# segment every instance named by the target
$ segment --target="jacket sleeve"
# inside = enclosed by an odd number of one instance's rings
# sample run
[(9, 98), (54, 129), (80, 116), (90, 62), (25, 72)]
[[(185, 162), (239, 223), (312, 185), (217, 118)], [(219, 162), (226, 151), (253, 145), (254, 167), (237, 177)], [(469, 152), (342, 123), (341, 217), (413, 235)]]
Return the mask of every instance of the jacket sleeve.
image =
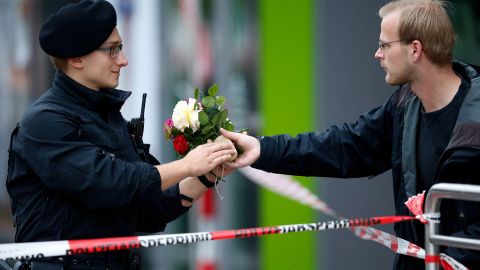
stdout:
[(154, 202), (149, 204), (140, 204), (138, 210), (137, 226), (136, 231), (152, 233), (162, 231), (164, 231), (166, 224), (176, 219), (185, 213), (189, 211), (190, 207), (183, 206), (181, 202), (182, 197), (179, 191), (179, 186), (178, 184), (164, 191), (161, 196), (155, 197)]
[[(109, 153), (91, 142), (79, 140), (79, 135), (82, 131), (81, 123), (75, 116), (68, 112), (43, 106), (29, 113), (22, 121), (20, 128), (22, 144), (21, 157), (48, 188), (55, 190), (80, 202), (92, 209), (117, 207), (126, 205), (132, 202), (150, 203), (149, 199), (161, 194), (161, 180), (157, 169), (153, 166), (143, 162), (126, 162)], [(100, 144), (108, 146), (109, 140), (101, 136), (105, 134), (99, 133), (98, 139)]]
[[(464, 265), (470, 269), (475, 269), (478, 267), (480, 259), (480, 251), (468, 249), (464, 249), (455, 247), (448, 247), (445, 251), (445, 253)], [(480, 238), (480, 223), (470, 224), (466, 229), (450, 235), (454, 237), (465, 238), (470, 239), (478, 241)]]
[[(181, 195), (179, 189), (179, 184), (178, 184), (162, 192), (161, 196), (154, 196), (152, 203), (139, 203), (138, 208), (137, 225), (136, 230), (140, 232), (154, 233), (157, 232), (164, 231), (167, 224), (168, 223), (176, 219), (188, 211), (191, 208), (183, 206), (181, 201), (184, 195)], [(149, 153), (150, 145), (142, 143), (137, 144), (137, 150), (141, 158), (146, 162), (152, 165), (160, 165), (160, 163), (154, 156)]]
[(377, 175), (391, 168), (390, 158), (392, 146), (392, 129), (395, 110), (395, 94), (384, 105), (373, 109), (360, 116), (356, 123), (344, 124), (343, 127), (332, 126), (325, 132), (308, 132), (299, 134), (294, 137), (287, 135), (281, 135), (260, 137), (261, 147), (261, 156), (252, 167), (271, 172), (293, 175), (306, 176), (340, 177), (344, 178)]
[[(440, 234), (449, 235), (455, 237), (477, 240), (480, 241), (480, 202), (460, 200), (443, 199), (441, 203), (441, 229)], [(439, 173), (439, 181), (447, 183), (475, 185), (480, 185), (480, 172), (477, 167), (480, 162), (480, 154), (478, 150), (473, 148), (462, 147), (454, 151), (445, 153), (444, 158), (448, 162), (442, 162), (443, 168)], [(476, 250), (459, 248), (448, 246), (444, 252), (470, 269), (477, 269), (480, 261), (480, 251)], [(478, 134), (476, 131), (472, 134)]]

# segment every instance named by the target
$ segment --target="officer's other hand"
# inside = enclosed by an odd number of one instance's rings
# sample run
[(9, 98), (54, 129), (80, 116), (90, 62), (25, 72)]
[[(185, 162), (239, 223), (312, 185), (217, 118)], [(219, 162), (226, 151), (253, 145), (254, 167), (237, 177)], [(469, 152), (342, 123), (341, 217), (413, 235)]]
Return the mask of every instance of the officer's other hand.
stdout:
[(190, 176), (196, 176), (203, 175), (211, 171), (219, 165), (231, 158), (231, 157), (236, 151), (233, 145), (229, 143), (216, 143), (208, 142), (208, 143), (201, 145), (197, 147), (193, 150), (188, 153), (182, 160), (189, 169), (190, 173)]

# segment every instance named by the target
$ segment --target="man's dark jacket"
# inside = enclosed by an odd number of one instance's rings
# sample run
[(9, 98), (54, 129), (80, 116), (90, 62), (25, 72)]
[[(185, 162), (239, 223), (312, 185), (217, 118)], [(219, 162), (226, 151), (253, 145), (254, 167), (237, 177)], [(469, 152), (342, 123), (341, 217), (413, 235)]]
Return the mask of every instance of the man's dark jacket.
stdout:
[[(343, 128), (333, 126), (324, 132), (301, 133), (294, 138), (289, 135), (280, 135), (261, 138), (261, 155), (258, 161), (252, 166), (266, 171), (293, 175), (347, 178), (377, 175), (392, 169), (396, 215), (401, 216), (412, 215), (405, 204), (409, 197), (416, 195), (416, 145), (417, 123), (422, 105), (418, 97), (412, 93), (409, 85), (402, 85), (384, 105), (371, 110), (360, 116), (357, 122), (352, 124), (344, 124)], [(468, 92), (462, 105), (449, 143), (436, 169), (434, 183), (449, 183), (480, 184), (480, 68), (475, 66), (454, 61), (453, 69), (469, 83)], [(470, 238), (480, 239), (480, 205), (474, 202), (443, 200), (441, 210), (441, 224), (442, 234)], [(480, 253), (450, 247), (442, 251), (471, 269), (478, 269), (480, 265)], [(395, 231), (397, 236), (414, 243), (419, 243), (413, 223), (417, 221), (395, 223)], [(409, 269), (401, 260), (407, 259), (400, 256), (395, 269)]]
[[(22, 242), (82, 239), (133, 236), (136, 231), (149, 232), (163, 231), (167, 223), (186, 212), (188, 208), (182, 206), (178, 185), (164, 191), (161, 190), (161, 178), (157, 169), (139, 158), (139, 149), (127, 131), (125, 119), (121, 115), (120, 110), (125, 101), (131, 93), (114, 89), (103, 89), (95, 91), (79, 84), (61, 72), (57, 72), (53, 87), (34, 103), (27, 111), (22, 120), (13, 133), (9, 153), (7, 188), (11, 198), (12, 211), (16, 230), (15, 242)], [(116, 269), (125, 269), (125, 260), (129, 252), (109, 252), (62, 258), (64, 264), (74, 261), (79, 269), (96, 269), (91, 265), (98, 264), (99, 269), (110, 267)], [(86, 268), (85, 262), (91, 266)], [(75, 266), (70, 264), (69, 270)]]

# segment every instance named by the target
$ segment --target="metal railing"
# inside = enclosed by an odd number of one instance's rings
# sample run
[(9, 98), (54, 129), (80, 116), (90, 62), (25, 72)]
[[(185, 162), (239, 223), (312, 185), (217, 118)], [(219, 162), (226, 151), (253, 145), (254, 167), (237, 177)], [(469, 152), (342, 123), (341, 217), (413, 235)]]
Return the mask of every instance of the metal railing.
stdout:
[[(480, 201), (480, 186), (475, 185), (442, 183), (440, 184), (433, 185), (429, 192), (428, 192), (425, 204), (425, 213), (426, 215), (440, 212), (441, 199), (452, 199), (472, 201)], [(430, 222), (425, 227), (425, 251), (426, 255), (439, 255), (439, 245), (451, 246), (468, 249), (480, 250), (480, 240), (468, 239), (466, 238), (438, 235), (440, 224), (439, 222)], [(425, 269), (428, 270), (435, 270), (439, 269), (439, 263), (427, 263)]]

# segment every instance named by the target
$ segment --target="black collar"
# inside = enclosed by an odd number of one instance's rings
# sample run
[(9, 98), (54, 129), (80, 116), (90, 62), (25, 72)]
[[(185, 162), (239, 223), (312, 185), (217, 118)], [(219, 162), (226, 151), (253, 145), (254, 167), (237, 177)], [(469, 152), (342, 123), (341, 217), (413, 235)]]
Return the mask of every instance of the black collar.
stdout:
[(75, 102), (91, 110), (98, 111), (119, 111), (132, 92), (109, 88), (103, 88), (98, 91), (89, 88), (77, 82), (62, 72), (57, 71), (53, 82), (54, 86), (53, 88), (61, 90), (63, 93)]

